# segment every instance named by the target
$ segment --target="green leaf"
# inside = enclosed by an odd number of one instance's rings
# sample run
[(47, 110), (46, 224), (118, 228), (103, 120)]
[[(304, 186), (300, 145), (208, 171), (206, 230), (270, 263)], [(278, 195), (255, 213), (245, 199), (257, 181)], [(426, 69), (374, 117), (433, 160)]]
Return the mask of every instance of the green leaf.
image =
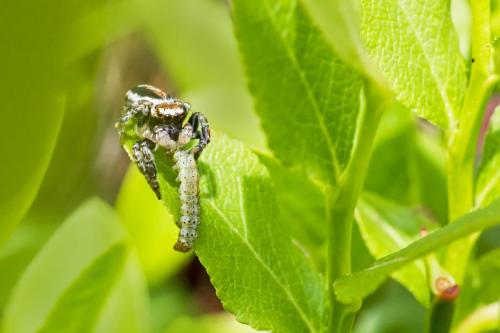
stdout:
[[(277, 216), (274, 191), (270, 184), (268, 173), (255, 156), (242, 145), (221, 136), (214, 139), (213, 146), (208, 149), (201, 160), (209, 166), (205, 174), (212, 174), (212, 183), (202, 182), (202, 193), (209, 193), (202, 200), (202, 221), (207, 221), (200, 227), (200, 238), (197, 244), (196, 251), (207, 271), (225, 307), (235, 314), (239, 321), (247, 323), (258, 329), (270, 329), (277, 332), (301, 332), (305, 331), (318, 332), (322, 330), (323, 320), (323, 311), (325, 304), (323, 283), (319, 275), (300, 251), (292, 244), (290, 236), (286, 231), (286, 226)], [(233, 262), (238, 262), (243, 269), (234, 270)], [(207, 192), (215, 186), (216, 192)]]
[(500, 223), (500, 200), (497, 200), (485, 208), (479, 209), (463, 216), (454, 222), (431, 233), (427, 236), (394, 253), (380, 259), (366, 269), (338, 279), (334, 284), (335, 291), (338, 299), (342, 302), (347, 303), (358, 301), (371, 293), (393, 272), (407, 264), (451, 242)]
[(497, 283), (500, 279), (500, 249), (498, 249), (489, 252), (476, 260), (472, 260), (468, 268), (468, 273), (465, 280), (457, 306), (455, 317), (455, 323), (459, 322), (479, 307), (491, 303), (498, 302), (498, 297), (500, 294), (500, 285)]
[(415, 122), (409, 110), (396, 103), (395, 102), (394, 106), (385, 111), (378, 130), (373, 152), (364, 187), (368, 190), (386, 198), (394, 201), (403, 205), (408, 205), (414, 200), (415, 184), (413, 182), (413, 176), (411, 159), (413, 154), (416, 131), (415, 126)]
[(52, 228), (40, 223), (37, 224), (24, 222), (16, 229), (12, 236), (0, 250), (0, 284), (0, 313), (3, 313), (9, 296), (21, 275), (38, 251), (50, 236), (53, 231)]
[[(233, 313), (240, 322), (247, 323), (256, 329), (271, 330), (275, 332), (321, 332), (324, 323), (323, 312), (326, 302), (324, 296), (324, 284), (318, 272), (314, 271), (311, 264), (300, 250), (293, 243), (283, 219), (279, 218), (277, 210), (274, 190), (271, 185), (268, 172), (259, 162), (258, 158), (245, 146), (222, 135), (215, 135), (212, 141), (202, 155), (198, 165), (202, 176), (200, 184), (202, 214), (198, 240), (195, 245), (196, 253), (205, 267), (221, 301), (226, 309)], [(164, 155), (157, 154), (160, 187), (163, 199), (170, 210), (176, 213), (179, 209), (176, 187), (169, 183), (173, 176), (170, 164)]]
[(356, 333), (387, 333), (391, 332), (420, 333), (425, 332), (424, 325), (426, 315), (425, 310), (406, 289), (394, 282), (390, 282), (380, 287), (372, 299), (362, 304), (364, 305), (357, 316), (353, 332)]
[(400, 102), (428, 120), (446, 130), (456, 128), (467, 81), (465, 62), (459, 50), (458, 39), (450, 17), (450, 1), (435, 0), (423, 1), (412, 1), (390, 0), (381, 2), (376, 0), (362, 0), (361, 32), (367, 51), (385, 77)]
[[(42, 249), (24, 272), (13, 293), (6, 310), (3, 325), (3, 332), (17, 332), (59, 331), (64, 324), (64, 330), (70, 332), (90, 332), (97, 323), (118, 278), (122, 273), (128, 257), (128, 247), (124, 233), (117, 216), (110, 207), (96, 199), (87, 202), (72, 215), (68, 219), (56, 232)], [(138, 317), (142, 311), (137, 311)]]
[(361, 25), (359, 15), (360, 10), (358, 1), (344, 0), (331, 1), (313, 0), (302, 0), (302, 2), (315, 20), (315, 24), (321, 29), (329, 43), (339, 57), (346, 63), (351, 65), (359, 72), (382, 85), (383, 85), (382, 79), (380, 74), (370, 60), (361, 39), (360, 32)]
[(487, 134), (485, 140), (484, 150), (482, 158), (482, 164), (487, 165), (495, 156), (499, 154), (500, 150), (500, 107), (495, 109), (489, 121)]
[(477, 181), (476, 188), (476, 205), (479, 207), (483, 207), (489, 204), (494, 200), (500, 196), (500, 154), (498, 154), (492, 158), (487, 165), (483, 167)]
[[(356, 221), (360, 229), (363, 238), (372, 255), (377, 258), (380, 258), (397, 251), (419, 238), (419, 232), (422, 227), (430, 228), (431, 223), (425, 215), (421, 212), (396, 205), (371, 194), (365, 193), (358, 203), (356, 210)], [(409, 290), (421, 304), (427, 307), (430, 305), (430, 291), (428, 285), (428, 280), (426, 267), (424, 260), (416, 260), (391, 274), (394, 279), (399, 282)]]
[(267, 136), (269, 146), (284, 164), (300, 167), (309, 175), (324, 182), (334, 183), (349, 159), (353, 141), (359, 107), (361, 80), (354, 72), (337, 58), (318, 31), (312, 24), (298, 1), (268, 0), (247, 1), (237, 0), (232, 3), (235, 29), (243, 59), (246, 66), (250, 90), (254, 98), (255, 107)]
[(438, 221), (443, 223), (447, 222), (447, 187), (445, 173), (445, 158), (446, 154), (436, 138), (419, 129), (414, 115), (407, 109), (396, 103), (395, 107), (386, 110), (377, 134), (377, 138), (365, 185), (366, 189), (403, 206), (422, 206), (435, 216)]
[[(97, 127), (97, 119), (98, 113), (92, 106), (95, 87), (95, 77), (97, 70), (97, 65), (90, 66), (81, 62), (75, 65), (77, 69), (72, 73), (71, 80), (68, 84), (67, 101), (60, 133), (49, 165), (36, 197), (25, 219), (30, 220), (38, 220), (42, 223), (60, 221), (70, 213), (84, 198), (88, 197), (93, 184), (92, 179), (94, 158), (89, 158), (94, 155)], [(96, 55), (90, 58), (95, 62), (100, 57)]]
[[(16, 112), (12, 111), (8, 121), (14, 124), (22, 124), (24, 133), (32, 133), (28, 136), (18, 134), (16, 126), (5, 126), (0, 133), (0, 142), (11, 143), (2, 145), (3, 154), (14, 160), (10, 163), (2, 163), (0, 169), (2, 186), (0, 188), (0, 245), (9, 237), (18, 222), (25, 214), (35, 197), (49, 162), (54, 147), (61, 122), (64, 108), (64, 98), (51, 95), (40, 99), (43, 109), (32, 106), (24, 106), (29, 110), (36, 110), (35, 115), (31, 116), (23, 112)], [(16, 100), (16, 96), (3, 96), (8, 100), (2, 108), (6, 110), (15, 110), (19, 107), (11, 104), (10, 99)], [(29, 99), (22, 104), (30, 104)], [(6, 87), (0, 87), (1, 91)]]
[(414, 180), (414, 189), (418, 199), (411, 203), (415, 204), (422, 204), (432, 215), (433, 219), (445, 225), (448, 220), (448, 199), (446, 169), (446, 150), (438, 140), (424, 131), (417, 133), (415, 140), (415, 152), (410, 161), (414, 164), (413, 169), (410, 165), (410, 170), (413, 174)]
[(177, 240), (178, 229), (174, 222), (173, 218), (161, 201), (159, 201), (135, 165), (131, 165), (123, 181), (116, 203), (116, 208), (124, 225), (128, 231), (135, 246), (142, 264), (144, 273), (150, 284), (156, 284), (178, 271), (191, 257), (172, 250), (172, 245)]
[(95, 259), (89, 267), (82, 271), (80, 276), (69, 286), (59, 298), (46, 318), (43, 326), (37, 329), (37, 332), (55, 332), (59, 331), (70, 332), (81, 332), (84, 321), (87, 327), (92, 327), (94, 324), (101, 307), (105, 299), (103, 291), (109, 290), (114, 283), (125, 258), (125, 253), (126, 249), (124, 244), (116, 244), (100, 256)]
[(107, 301), (104, 306), (100, 315), (94, 331), (96, 333), (122, 332), (139, 333), (150, 332), (150, 308), (147, 285), (142, 272), (139, 261), (134, 255), (129, 255), (122, 272), (116, 281), (114, 286), (107, 297)]
[[(67, 84), (66, 79), (73, 76), (73, 68), (68, 68), (71, 63), (69, 50), (76, 40), (72, 34), (68, 39), (68, 31), (72, 30), (75, 22), (97, 3), (97, 1), (80, 2), (75, 0), (62, 2), (54, 1), (47, 1), (43, 3), (13, 2), (6, 3), (0, 14), (0, 31), (9, 32), (0, 34), (0, 44), (5, 52), (0, 52), (0, 62), (2, 77), (0, 85), (0, 97), (2, 101), (2, 130), (0, 134), (3, 155), (9, 158), (9, 163), (2, 163), (0, 170), (1, 177), (0, 198), (0, 243), (6, 240), (19, 220), (23, 217), (36, 195), (50, 160), (56, 141), (63, 117), (66, 100), (65, 95)], [(39, 13), (51, 13), (43, 16)]]
[(500, 196), (500, 113), (497, 109), (493, 114), (489, 124), (489, 129), (485, 141), (484, 151), (482, 160), (482, 164), (476, 185), (476, 205), (480, 207), (487, 205)]
[(293, 238), (306, 248), (313, 258), (318, 259), (323, 255), (326, 238), (326, 226), (324, 222), (326, 220), (325, 199), (324, 195), (319, 188), (312, 183), (306, 176), (299, 172), (291, 170), (282, 165), (278, 160), (270, 156), (259, 153), (258, 156), (261, 163), (265, 165), (268, 170), (276, 192), (280, 212), (280, 216), (285, 222)]
[(102, 68), (99, 61), (102, 57), (101, 51), (109, 41), (128, 32), (137, 25), (137, 19), (130, 1), (106, 2), (96, 2), (96, 6), (91, 6), (74, 20), (68, 29), (64, 29), (62, 40), (78, 40), (78, 43), (71, 43), (64, 48), (64, 56), (62, 61), (70, 72), (65, 79), (65, 83), (67, 100), (61, 129), (51, 160), (36, 198), (28, 213), (28, 219), (36, 219), (46, 221), (59, 221), (73, 210), (84, 198), (88, 198), (95, 185), (94, 168), (96, 153), (96, 142), (100, 142), (104, 131), (97, 130), (98, 124), (98, 116), (101, 110), (95, 107), (95, 96), (101, 96), (103, 92), (96, 88), (96, 76)]
[(472, 14), (470, 6), (469, 1), (465, 0), (450, 0), (451, 11), (451, 15), (455, 30), (457, 31), (459, 42), (460, 50), (465, 59), (469, 61), (471, 57)]

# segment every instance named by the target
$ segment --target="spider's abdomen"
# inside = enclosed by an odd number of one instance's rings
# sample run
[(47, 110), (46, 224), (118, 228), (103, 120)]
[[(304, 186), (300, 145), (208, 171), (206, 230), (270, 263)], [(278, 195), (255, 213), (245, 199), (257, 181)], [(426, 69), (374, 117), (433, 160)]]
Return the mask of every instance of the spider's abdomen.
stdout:
[(178, 172), (178, 180), (180, 184), (179, 188), (180, 210), (180, 219), (179, 223), (180, 229), (178, 240), (174, 247), (176, 251), (186, 252), (191, 249), (197, 237), (197, 229), (199, 224), (200, 218), (199, 194), (198, 190), (199, 176), (194, 156), (192, 152), (185, 150), (179, 150), (174, 154), (175, 166)]

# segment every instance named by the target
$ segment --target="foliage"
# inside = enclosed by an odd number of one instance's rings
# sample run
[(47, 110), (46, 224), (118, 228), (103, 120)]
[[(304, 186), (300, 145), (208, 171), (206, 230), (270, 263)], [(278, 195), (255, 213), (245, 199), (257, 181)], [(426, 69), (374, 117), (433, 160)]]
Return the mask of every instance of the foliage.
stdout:
[[(210, 0), (121, 0), (108, 2), (10, 3), (0, 12), (2, 52), (2, 130), (0, 134), (5, 159), (0, 170), (0, 332), (247, 332), (255, 329), (276, 332), (388, 332), (444, 328), (461, 332), (498, 326), (499, 241), (488, 244), (489, 253), (474, 252), (474, 246), (488, 238), (488, 229), (500, 223), (500, 112), (486, 107), (497, 88), (497, 39), (500, 8), (496, 1), (469, 1), (426, 0), (410, 1), (233, 0), (229, 3)], [(207, 115), (213, 129), (212, 141), (197, 162), (200, 174), (201, 224), (193, 254), (178, 254), (171, 248), (178, 234), (179, 198), (172, 161), (161, 148), (154, 151), (162, 200), (158, 201), (135, 166), (126, 167), (114, 127), (126, 88), (142, 81), (162, 84)], [(191, 284), (194, 255), (200, 260), (224, 309), (232, 314), (214, 314), (199, 304), (204, 299)], [(436, 285), (440, 278), (460, 287), (461, 295), (446, 298)], [(133, 143), (129, 137), (122, 143), (127, 151)]]

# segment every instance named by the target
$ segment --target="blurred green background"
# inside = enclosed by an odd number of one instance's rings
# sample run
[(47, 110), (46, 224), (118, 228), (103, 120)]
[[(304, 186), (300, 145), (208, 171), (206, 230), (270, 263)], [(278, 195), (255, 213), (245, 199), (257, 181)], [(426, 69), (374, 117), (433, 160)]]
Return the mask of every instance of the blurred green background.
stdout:
[[(189, 101), (196, 110), (206, 114), (214, 128), (257, 147), (264, 147), (264, 140), (248, 94), (226, 3), (214, 0), (171, 0), (71, 1), (24, 2), (4, 4), (0, 12), (1, 80), (2, 152), (0, 198), (0, 317), (5, 332), (54, 331), (76, 331), (131, 332), (247, 332), (249, 328), (236, 322), (230, 314), (224, 313), (204, 270), (192, 255), (182, 255), (171, 250), (177, 231), (170, 215), (152, 193), (120, 147), (114, 124), (120, 112), (126, 90), (140, 83), (150, 83)], [(72, 298), (80, 294), (80, 303)]]
[[(57, 331), (74, 332), (251, 332), (250, 328), (237, 322), (224, 311), (203, 268), (193, 256), (179, 254), (170, 249), (178, 234), (172, 218), (150, 190), (119, 145), (119, 138), (113, 126), (120, 112), (126, 90), (140, 83), (152, 84), (190, 102), (195, 110), (206, 114), (213, 129), (227, 134), (261, 151), (266, 151), (265, 141), (245, 83), (244, 73), (232, 28), (228, 2), (220, 0), (156, 0), (4, 2), (0, 11), (1, 119), (0, 141), (2, 152), (0, 198), (0, 321), (5, 332)], [(408, 111), (395, 108), (386, 117), (376, 147), (367, 188), (404, 204), (415, 204), (425, 200), (438, 221), (447, 216), (442, 154), (439, 133), (419, 122)], [(391, 281), (367, 300), (357, 322), (357, 332), (421, 332), (425, 311), (404, 288)], [(431, 194), (407, 191), (423, 180), (417, 170), (423, 170), (436, 181)], [(362, 267), (372, 260), (357, 233), (355, 267)]]

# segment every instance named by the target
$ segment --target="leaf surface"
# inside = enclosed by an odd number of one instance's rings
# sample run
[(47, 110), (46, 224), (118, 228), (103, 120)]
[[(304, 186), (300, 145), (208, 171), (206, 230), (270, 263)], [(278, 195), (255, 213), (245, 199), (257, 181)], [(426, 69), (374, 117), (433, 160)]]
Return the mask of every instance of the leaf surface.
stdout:
[[(10, 2), (5, 4), (0, 14), (0, 30), (8, 32), (0, 34), (0, 43), (5, 51), (0, 53), (0, 62), (2, 77), (0, 84), (0, 97), (2, 101), (2, 129), (0, 139), (2, 152), (10, 161), (0, 165), (0, 243), (7, 239), (30, 206), (36, 195), (51, 159), (63, 118), (65, 107), (74, 103), (66, 99), (65, 91), (70, 84), (68, 78), (79, 76), (78, 71), (82, 69), (81, 63), (71, 68), (73, 61), (90, 51), (86, 48), (76, 51), (70, 50), (74, 45), (75, 36), (86, 36), (89, 40), (96, 37), (88, 33), (90, 26), (79, 26), (75, 23), (92, 10), (98, 1), (79, 2), (70, 0), (65, 2), (49, 1), (42, 3)], [(99, 21), (93, 22), (93, 29), (100, 24), (104, 19), (102, 16)], [(50, 15), (40, 15), (40, 13), (50, 13)], [(90, 138), (80, 141), (92, 141)], [(73, 36), (67, 33), (72, 30)]]
[(359, 1), (345, 0), (330, 1), (314, 0), (302, 0), (302, 2), (314, 19), (315, 24), (317, 24), (335, 52), (345, 63), (349, 64), (359, 72), (363, 74), (379, 84), (384, 85), (381, 75), (370, 60), (362, 42), (360, 33), (361, 27)]
[[(124, 233), (117, 216), (111, 208), (101, 201), (94, 199), (86, 202), (59, 228), (26, 269), (14, 290), (6, 309), (3, 325), (3, 332), (50, 332), (63, 330), (69, 332), (91, 332), (97, 323), (117, 280), (121, 276), (128, 257), (128, 247)], [(144, 313), (138, 305), (137, 314), (124, 320), (128, 322)]]
[(485, 141), (484, 151), (482, 161), (482, 165), (480, 169), (480, 173), (477, 180), (476, 189), (476, 205), (481, 207), (487, 205), (500, 196), (500, 113), (497, 109), (492, 116), (489, 125), (489, 129)]
[(484, 208), (476, 210), (441, 228), (435, 231), (404, 248), (380, 259), (366, 269), (354, 273), (348, 276), (342, 277), (335, 282), (334, 286), (337, 297), (341, 302), (349, 303), (359, 300), (373, 292), (391, 273), (411, 262), (451, 242), (481, 230), (491, 227), (500, 223), (500, 200), (496, 200), (488, 206)]
[(303, 168), (306, 173), (319, 180), (334, 183), (349, 159), (353, 141), (359, 107), (361, 80), (349, 67), (341, 62), (309, 19), (298, 1), (270, 0), (259, 0), (255, 1), (237, 0), (233, 2), (234, 25), (242, 56), (245, 63), (250, 90), (254, 98), (255, 108), (260, 118), (270, 147), (278, 158), (287, 166), (291, 165)]
[(424, 130), (420, 130), (415, 116), (407, 109), (398, 104), (385, 111), (382, 121), (377, 133), (377, 137), (364, 188), (403, 206), (422, 206), (430, 212), (438, 222), (446, 223), (448, 218), (447, 209), (447, 193), (445, 171), (445, 159), (446, 155), (443, 148), (436, 139)]
[[(267, 170), (261, 165), (257, 156), (242, 144), (221, 135), (215, 135), (212, 142), (203, 153), (198, 163), (201, 176), (200, 188), (202, 212), (198, 238), (195, 245), (196, 253), (205, 267), (217, 292), (225, 308), (234, 314), (240, 322), (247, 323), (256, 329), (271, 330), (277, 332), (321, 332), (323, 325), (323, 312), (326, 302), (324, 296), (324, 285), (319, 273), (315, 271), (307, 258), (294, 244), (283, 220), (278, 215), (274, 190), (271, 184)], [(159, 180), (163, 199), (174, 215), (178, 215), (179, 205), (175, 183), (170, 182), (174, 176), (166, 156), (156, 155), (159, 165)]]
[(370, 0), (361, 0), (361, 32), (367, 51), (386, 79), (400, 102), (426, 119), (446, 130), (456, 128), (467, 81), (465, 61), (460, 53), (458, 39), (450, 17), (450, 1), (435, 0), (425, 1), (421, 0), (415, 1), (393, 0), (384, 1)]
[(487, 253), (476, 260), (472, 261), (468, 271), (457, 306), (456, 314), (454, 319), (457, 323), (482, 305), (498, 302), (498, 296), (500, 293), (500, 286), (498, 282), (500, 279), (500, 250), (498, 248)]
[(312, 257), (318, 259), (324, 255), (324, 248), (326, 240), (326, 226), (324, 222), (326, 218), (325, 198), (320, 189), (316, 186), (302, 173), (289, 169), (284, 166), (276, 159), (270, 156), (263, 154), (258, 154), (260, 162), (265, 165), (268, 170), (277, 195), (277, 202), (279, 206), (280, 216), (286, 224), (293, 238), (305, 248)]
[[(425, 216), (420, 212), (403, 207), (382, 199), (372, 194), (365, 193), (362, 198), (358, 203), (356, 210), (356, 219), (363, 238), (372, 255), (377, 258), (380, 258), (397, 251), (419, 238), (419, 232), (421, 227), (429, 228), (431, 224)], [(428, 307), (430, 303), (430, 292), (428, 285), (427, 270), (423, 260), (416, 260), (391, 274), (394, 279), (399, 282), (409, 290), (421, 304)]]

